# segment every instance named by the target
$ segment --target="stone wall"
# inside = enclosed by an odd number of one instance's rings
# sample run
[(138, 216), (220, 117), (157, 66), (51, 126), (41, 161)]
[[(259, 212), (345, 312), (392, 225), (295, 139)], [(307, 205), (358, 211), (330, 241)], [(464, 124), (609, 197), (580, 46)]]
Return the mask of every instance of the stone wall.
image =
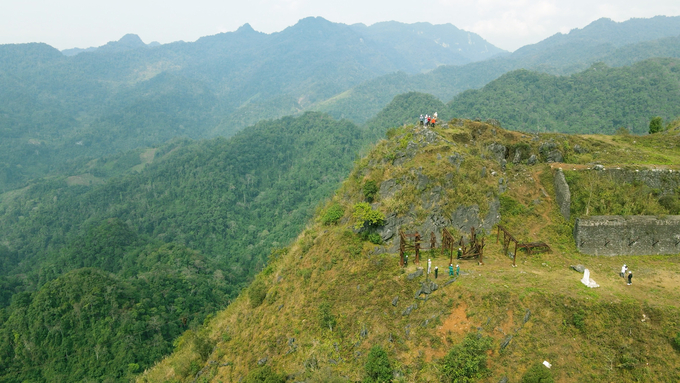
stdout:
[(584, 218), (577, 218), (574, 227), (574, 236), (578, 250), (584, 254), (612, 256), (619, 255), (626, 255), (675, 254), (680, 253), (680, 216), (666, 216), (662, 218), (654, 216), (593, 216)]

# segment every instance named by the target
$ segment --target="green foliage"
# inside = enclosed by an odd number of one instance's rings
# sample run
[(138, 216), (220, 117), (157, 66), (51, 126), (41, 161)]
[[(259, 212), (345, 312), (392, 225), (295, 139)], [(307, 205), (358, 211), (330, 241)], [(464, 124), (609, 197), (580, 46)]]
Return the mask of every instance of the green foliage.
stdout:
[(356, 220), (355, 229), (359, 229), (365, 227), (365, 226), (372, 227), (382, 226), (384, 223), (385, 217), (383, 213), (377, 210), (373, 210), (370, 204), (365, 202), (361, 202), (354, 205), (354, 209), (353, 216)]
[(663, 118), (658, 116), (657, 116), (653, 118), (652, 118), (649, 124), (649, 129), (648, 133), (651, 134), (657, 133), (662, 131), (663, 129)]
[(679, 64), (679, 59), (649, 59), (628, 67), (611, 68), (601, 63), (593, 65), (585, 71), (568, 76), (559, 77), (521, 69), (510, 72), (491, 82), (482, 89), (465, 91), (452, 100), (447, 106), (449, 115), (464, 118), (497, 119), (507, 129), (538, 132), (593, 133), (612, 134), (623, 126), (636, 135), (648, 132), (650, 114), (659, 114), (667, 119), (680, 115), (680, 95), (677, 91), (680, 81), (680, 74), (671, 70)]
[[(128, 365), (137, 363), (142, 371), (172, 351), (173, 340), (186, 330), (200, 325), (208, 314), (226, 306), (266, 263), (271, 250), (287, 243), (298, 234), (320, 200), (327, 198), (346, 174), (363, 139), (359, 128), (347, 122), (337, 122), (326, 116), (313, 113), (304, 116), (262, 123), (228, 140), (220, 139), (198, 142), (178, 141), (155, 150), (156, 160), (140, 173), (132, 173), (93, 186), (68, 186), (63, 178), (39, 180), (29, 187), (0, 200), (0, 243), (12, 243), (12, 249), (0, 245), (0, 381), (10, 376), (30, 381), (84, 380), (121, 380), (130, 372)], [(83, 281), (82, 269), (104, 274), (109, 287)], [(261, 304), (266, 291), (255, 284), (251, 302)], [(87, 291), (63, 278), (78, 279)], [(103, 159), (96, 167), (103, 169), (110, 163)], [(13, 333), (22, 334), (22, 342), (16, 343)], [(103, 297), (108, 304), (92, 305)], [(62, 356), (75, 355), (67, 364)], [(193, 368), (187, 361), (186, 374)]]
[(325, 225), (335, 225), (343, 217), (344, 213), (344, 208), (338, 203), (333, 203), (323, 214), (321, 218), (321, 222)]
[(575, 327), (580, 330), (584, 330), (585, 328), (585, 313), (582, 309), (578, 311), (573, 313), (572, 321), (574, 326)]
[(331, 332), (333, 329), (336, 325), (337, 321), (335, 317), (332, 312), (332, 307), (328, 301), (324, 301), (319, 305), (318, 312), (318, 317), (320, 325), (323, 329), (328, 328)]
[(210, 355), (215, 345), (215, 342), (209, 338), (208, 334), (201, 331), (194, 336), (193, 341), (194, 349), (199, 355), (202, 361), (205, 361)]
[(529, 209), (525, 206), (511, 197), (504, 194), (499, 196), (500, 205), (501, 209), (501, 217), (508, 217), (524, 215), (528, 213)]
[(264, 301), (266, 297), (267, 291), (267, 287), (265, 283), (260, 279), (256, 279), (249, 288), (248, 293), (249, 298), (251, 307), (255, 308), (261, 305)]
[(382, 237), (377, 233), (372, 233), (368, 234), (368, 240), (372, 243), (378, 245), (382, 244)]
[(554, 383), (551, 370), (546, 367), (540, 363), (535, 363), (532, 367), (528, 369), (522, 377), (521, 383)]
[(273, 370), (270, 366), (264, 366), (250, 371), (243, 381), (245, 383), (286, 383), (286, 375), (282, 373), (278, 373)]
[(364, 183), (362, 190), (365, 198), (368, 202), (373, 202), (374, 199), (378, 191), (378, 188), (376, 182), (372, 180), (369, 180)]
[(379, 345), (373, 346), (369, 352), (365, 368), (366, 377), (364, 378), (363, 382), (367, 383), (392, 382), (392, 367), (386, 351)]
[(473, 382), (488, 375), (489, 371), (486, 365), (487, 351), (492, 348), (493, 340), (487, 336), (481, 336), (481, 334), (467, 333), (462, 342), (452, 347), (445, 357), (441, 361), (441, 378), (442, 382), (453, 383), (464, 383)]
[(677, 332), (675, 336), (672, 340), (672, 343), (674, 347), (677, 351), (680, 351), (680, 331), (678, 332)]

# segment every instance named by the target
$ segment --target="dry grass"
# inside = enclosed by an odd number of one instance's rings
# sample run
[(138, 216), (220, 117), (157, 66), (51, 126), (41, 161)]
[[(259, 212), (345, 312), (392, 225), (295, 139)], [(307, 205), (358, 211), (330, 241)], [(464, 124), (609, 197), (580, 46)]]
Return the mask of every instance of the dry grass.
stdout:
[[(398, 254), (374, 254), (375, 246), (361, 240), (351, 232), (352, 219), (346, 219), (338, 226), (311, 225), (285, 253), (271, 263), (258, 277), (265, 281), (270, 293), (261, 306), (252, 308), (245, 293), (211, 320), (207, 328), (217, 345), (211, 356), (199, 366), (208, 366), (201, 378), (226, 382), (239, 381), (266, 356), (267, 364), (299, 381), (329, 373), (355, 381), (362, 379), (363, 364), (371, 346), (381, 344), (406, 381), (438, 381), (437, 362), (468, 331), (479, 331), (496, 339), (494, 349), (489, 352), (490, 382), (496, 382), (503, 376), (518, 382), (525, 370), (537, 362), (551, 361), (557, 382), (672, 381), (680, 380), (680, 354), (671, 347), (669, 340), (680, 328), (680, 289), (680, 256), (592, 257), (578, 254), (571, 238), (570, 227), (559, 214), (553, 200), (552, 171), (549, 165), (510, 165), (502, 176), (508, 180), (507, 196), (526, 206), (527, 214), (503, 217), (503, 222), (520, 240), (549, 242), (554, 252), (529, 256), (520, 252), (515, 269), (492, 233), (486, 240), (484, 266), (474, 261), (460, 261), (464, 274), (455, 282), (432, 293), (427, 301), (413, 299), (421, 280), (408, 280), (406, 276), (417, 267), (411, 263), (405, 271), (398, 266)], [(453, 142), (475, 129), (484, 131), (472, 145), (443, 143), (422, 152), (399, 168), (382, 161), (399, 143), (399, 136), (383, 142), (358, 166), (334, 198), (346, 207), (361, 200), (361, 186), (366, 179), (378, 181), (409, 176), (415, 167), (438, 182), (456, 169), (445, 160), (451, 151), (484, 154), (486, 143), (501, 139), (516, 143), (524, 140), (535, 148), (539, 143), (520, 133), (495, 131), (476, 123), (471, 126), (442, 131), (442, 136)], [(187, 333), (178, 343), (177, 352), (140, 377), (140, 381), (194, 380), (194, 376), (178, 377), (197, 358)], [(450, 194), (442, 202), (457, 204), (467, 201), (464, 193), (485, 193), (501, 176), (500, 168), (492, 159), (470, 159), (471, 168), (460, 168), (462, 177), (484, 165), (499, 174)], [(384, 213), (418, 203), (418, 192), (409, 186), (391, 201), (380, 201)], [(601, 288), (589, 289), (580, 283), (581, 275), (568, 266), (583, 263)], [(319, 305), (325, 301), (329, 304), (337, 322), (332, 331), (319, 322)], [(430, 255), (441, 271), (438, 284), (446, 280), (449, 259), (436, 253)], [(635, 273), (634, 285), (628, 287), (617, 273), (624, 261)], [(402, 310), (416, 302), (419, 307), (408, 316), (402, 315)], [(557, 140), (589, 141), (585, 137), (561, 137)], [(500, 343), (510, 335), (514, 338), (501, 352)], [(395, 296), (400, 297), (396, 308), (390, 303)]]

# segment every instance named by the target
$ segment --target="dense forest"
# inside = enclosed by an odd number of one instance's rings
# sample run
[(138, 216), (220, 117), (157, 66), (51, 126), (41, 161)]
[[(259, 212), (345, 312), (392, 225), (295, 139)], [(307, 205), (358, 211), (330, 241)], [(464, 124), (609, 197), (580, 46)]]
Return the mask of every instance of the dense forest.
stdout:
[(541, 42), (523, 47), (512, 53), (482, 61), (459, 66), (444, 65), (425, 73), (412, 75), (402, 72), (385, 75), (362, 83), (335, 97), (313, 107), (337, 118), (348, 118), (358, 123), (364, 123), (382, 110), (396, 95), (413, 91), (431, 94), (446, 102), (463, 91), (481, 88), (506, 73), (518, 69), (522, 69), (555, 75), (569, 75), (585, 70), (595, 63), (603, 62), (612, 67), (628, 66), (640, 61), (657, 57), (671, 57), (680, 58), (680, 19), (673, 17), (658, 17), (650, 19), (635, 19), (620, 23), (605, 19), (600, 19), (581, 29), (576, 29), (567, 34), (557, 34)]
[[(2, 288), (0, 316), (0, 368), (6, 381), (68, 381), (74, 379), (116, 379), (139, 371), (172, 350), (172, 340), (183, 331), (201, 323), (206, 316), (227, 304), (265, 263), (272, 250), (285, 245), (300, 232), (320, 201), (329, 196), (348, 172), (365, 139), (357, 126), (313, 112), (300, 117), (262, 122), (228, 140), (222, 138), (205, 141), (178, 140), (155, 149), (155, 159), (139, 173), (116, 171), (121, 175), (88, 185), (73, 182), (73, 177), (54, 177), (36, 182), (24, 190), (3, 194), (0, 200), (0, 277)], [(89, 173), (80, 176), (81, 180), (97, 180), (98, 169), (108, 169), (105, 159)], [(125, 155), (111, 158), (113, 163), (125, 163)]]
[[(247, 24), (232, 32), (203, 37), (196, 41), (147, 46), (134, 34), (88, 52), (67, 56), (45, 44), (0, 45), (0, 128), (0, 192), (24, 186), (27, 180), (57, 171), (64, 171), (73, 159), (92, 158), (140, 147), (160, 144), (180, 135), (194, 139), (228, 136), (261, 120), (300, 113), (315, 103), (328, 99), (366, 80), (397, 71), (416, 73), (444, 64), (463, 64), (488, 58), (503, 52), (473, 33), (462, 31), (452, 25), (382, 23), (371, 26), (333, 23), (323, 19), (310, 17), (278, 33), (266, 34), (255, 31)], [(431, 55), (414, 55), (409, 50), (413, 45), (427, 50)]]
[(593, 65), (590, 69), (570, 76), (556, 76), (523, 70), (513, 71), (494, 81), (480, 90), (471, 90), (461, 94), (448, 104), (448, 114), (464, 118), (496, 119), (509, 129), (538, 132), (595, 133), (614, 134), (620, 127), (637, 134), (647, 133), (650, 120), (655, 116), (660, 116), (669, 121), (680, 115), (680, 59), (650, 59), (629, 67), (611, 68), (601, 63)]

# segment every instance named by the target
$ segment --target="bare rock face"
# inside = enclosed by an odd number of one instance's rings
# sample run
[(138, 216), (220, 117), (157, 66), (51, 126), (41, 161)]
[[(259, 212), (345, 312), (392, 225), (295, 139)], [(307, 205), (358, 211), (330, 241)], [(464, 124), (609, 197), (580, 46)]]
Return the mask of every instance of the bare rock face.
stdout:
[(538, 161), (537, 156), (533, 154), (532, 154), (527, 161), (527, 164), (530, 165), (535, 165)]
[(508, 148), (503, 145), (498, 143), (493, 143), (489, 145), (488, 144), (487, 148), (493, 155), (494, 157), (499, 163), (506, 158), (508, 150), (506, 149)]

